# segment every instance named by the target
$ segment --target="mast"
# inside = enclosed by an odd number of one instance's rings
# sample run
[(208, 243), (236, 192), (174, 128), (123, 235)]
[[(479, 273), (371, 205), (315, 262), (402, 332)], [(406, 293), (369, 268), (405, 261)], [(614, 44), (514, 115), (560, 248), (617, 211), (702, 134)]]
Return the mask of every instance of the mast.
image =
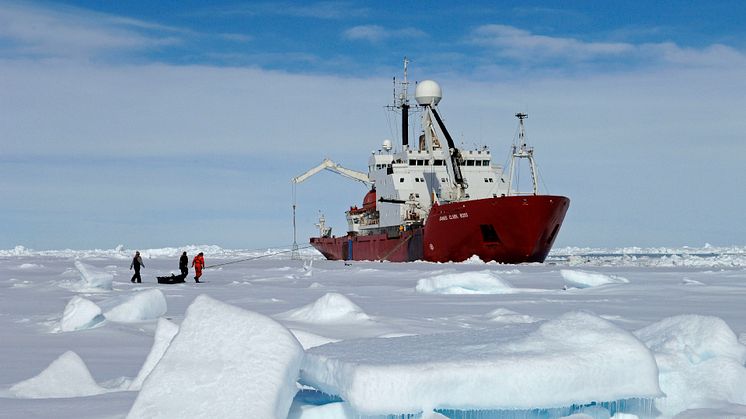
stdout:
[(405, 55), (404, 60), (404, 78), (402, 83), (402, 88), (400, 92), (399, 99), (399, 106), (402, 111), (402, 146), (405, 151), (408, 147), (408, 112), (409, 108), (408, 89), (408, 78), (407, 71), (409, 60)]
[[(533, 154), (534, 148), (527, 145), (525, 134), (525, 129), (524, 120), (528, 118), (527, 113), (516, 113), (515, 115), (519, 120), (519, 125), (518, 144), (513, 143), (508, 185), (509, 184), (512, 188), (514, 175), (516, 167), (516, 159), (524, 158), (528, 159), (532, 177), (533, 195), (538, 195), (538, 183), (535, 160)], [(518, 189), (518, 185), (516, 185), (516, 194), (523, 194)]]

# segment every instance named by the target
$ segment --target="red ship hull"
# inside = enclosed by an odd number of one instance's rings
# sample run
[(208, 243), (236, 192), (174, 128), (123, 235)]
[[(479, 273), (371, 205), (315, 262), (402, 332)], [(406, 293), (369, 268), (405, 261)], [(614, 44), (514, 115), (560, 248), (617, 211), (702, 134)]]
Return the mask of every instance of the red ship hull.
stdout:
[(440, 205), (435, 204), (430, 211), (425, 225), (401, 232), (338, 237), (325, 237), (311, 238), (310, 243), (329, 260), (385, 260), (396, 262), (423, 260), (435, 262), (462, 261), (476, 255), (484, 261), (494, 261), (505, 263), (543, 262), (550, 250), (558, 233), (569, 206), (569, 199), (561, 196), (532, 195), (481, 199)]

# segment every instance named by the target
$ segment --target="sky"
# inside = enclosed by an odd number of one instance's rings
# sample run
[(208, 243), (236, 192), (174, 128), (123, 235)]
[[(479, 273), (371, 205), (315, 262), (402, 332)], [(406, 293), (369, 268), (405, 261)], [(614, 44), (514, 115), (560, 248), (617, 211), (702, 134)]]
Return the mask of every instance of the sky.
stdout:
[(498, 2), (294, 2), (98, 1), (0, 2), (0, 248), (112, 248), (121, 244), (129, 248), (211, 244), (234, 248), (288, 246), (293, 240), (291, 204), (297, 203), (298, 243), (305, 244), (321, 211), (339, 235), (345, 231), (344, 210), (363, 201), (364, 187), (326, 171), (298, 186), (294, 199), (290, 179), (328, 158), (364, 172), (368, 155), (386, 139), (400, 142), (397, 125), (384, 107), (392, 102), (392, 76), (401, 77), (402, 57), (410, 58), (409, 79), (438, 81), (445, 93), (439, 107), (453, 136), (462, 146), (488, 145), (498, 161), (505, 161), (516, 130), (515, 112), (528, 112), (527, 135), (535, 149), (544, 192), (568, 196), (572, 203), (555, 246), (688, 246), (745, 244), (746, 227), (742, 216), (746, 203), (743, 162), (746, 155), (746, 5), (739, 1), (646, 2), (542, 1)]

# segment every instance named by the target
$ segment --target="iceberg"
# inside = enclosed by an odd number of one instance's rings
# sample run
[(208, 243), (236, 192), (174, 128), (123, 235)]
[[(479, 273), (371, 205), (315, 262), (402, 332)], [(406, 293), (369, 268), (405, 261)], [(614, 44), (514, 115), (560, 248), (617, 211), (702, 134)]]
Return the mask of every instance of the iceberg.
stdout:
[(457, 411), (482, 410), (518, 410), (547, 409), (633, 399), (650, 399), (663, 396), (658, 383), (658, 369), (651, 351), (632, 334), (599, 317), (584, 312), (572, 312), (542, 323), (517, 324), (495, 329), (479, 330), (420, 336), (356, 339), (323, 345), (307, 350), (301, 373), (301, 382), (325, 393), (339, 396), (359, 415), (415, 414), (442, 409)]
[(199, 295), (187, 309), (185, 318), (178, 332), (158, 363), (145, 381), (127, 418), (170, 418), (193, 417), (237, 418), (286, 418), (297, 388), (296, 382), (303, 357), (303, 349), (293, 335), (283, 326), (268, 317), (220, 302), (204, 295)]
[(104, 271), (76, 260), (74, 264), (80, 274), (81, 280), (79, 287), (82, 289), (91, 289), (112, 290), (113, 276), (111, 273)]

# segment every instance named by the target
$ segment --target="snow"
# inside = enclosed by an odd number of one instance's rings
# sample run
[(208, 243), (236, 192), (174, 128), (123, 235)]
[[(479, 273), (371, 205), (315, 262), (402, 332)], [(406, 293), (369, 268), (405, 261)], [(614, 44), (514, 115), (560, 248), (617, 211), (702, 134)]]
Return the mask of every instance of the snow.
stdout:
[(496, 273), (491, 271), (484, 271), (461, 273), (447, 273), (421, 279), (417, 282), (416, 291), (421, 293), (442, 294), (508, 294), (516, 291)]
[(172, 322), (163, 318), (159, 318), (155, 332), (153, 345), (140, 371), (133, 381), (129, 384), (129, 390), (139, 391), (143, 383), (161, 359), (171, 343), (174, 337), (179, 332), (179, 327)]
[(189, 307), (178, 332), (161, 359), (145, 381), (128, 418), (218, 417), (223, 418), (286, 418), (296, 389), (296, 381), (303, 354), (302, 347), (287, 329), (268, 317), (223, 303), (204, 295), (199, 295)]
[(141, 322), (143, 321), (154, 320), (165, 314), (167, 310), (167, 304), (166, 299), (162, 291), (158, 289), (151, 289), (142, 291), (135, 292), (130, 295), (125, 296), (106, 301), (101, 304), (108, 307), (104, 313), (105, 318), (111, 321), (123, 323)]
[(113, 275), (107, 272), (76, 260), (75, 265), (79, 272), (80, 273), (81, 281), (78, 285), (81, 291), (92, 289), (110, 290), (112, 289)]
[(564, 269), (559, 271), (561, 275), (565, 280), (565, 281), (578, 288), (584, 288), (593, 287), (611, 284), (615, 284), (628, 283), (629, 281), (625, 278), (620, 277), (613, 275), (608, 275), (597, 273), (575, 270), (570, 270)]
[(105, 320), (100, 307), (91, 301), (79, 296), (74, 296), (68, 303), (64, 310), (59, 329), (63, 332), (73, 331), (86, 329), (98, 326)]
[[(189, 246), (153, 249), (35, 250), (20, 246), (0, 253), (0, 417), (35, 417), (78, 418), (125, 417), (149, 386), (156, 381), (173, 390), (172, 397), (198, 399), (205, 405), (224, 406), (220, 391), (199, 391), (196, 386), (175, 383), (183, 375), (218, 387), (230, 363), (259, 365), (253, 347), (240, 349), (251, 358), (222, 355), (214, 341), (233, 340), (251, 326), (235, 324), (248, 312), (253, 322), (271, 321), (279, 335), (291, 340), (288, 328), (309, 355), (340, 345), (361, 349), (348, 352), (350, 359), (388, 353), (379, 347), (397, 348), (383, 360), (388, 365), (406, 364), (408, 369), (391, 368), (391, 378), (376, 366), (376, 379), (390, 379), (400, 386), (408, 384), (394, 379), (419, 365), (438, 363), (470, 371), (467, 355), (490, 366), (500, 353), (487, 351), (534, 339), (531, 349), (537, 360), (552, 356), (563, 341), (568, 355), (539, 372), (529, 369), (529, 355), (520, 357), (517, 369), (552, 379), (575, 363), (588, 368), (565, 374), (572, 384), (550, 388), (550, 382), (524, 391), (517, 399), (533, 407), (521, 410), (461, 410), (422, 406), (410, 419), (441, 415), (450, 418), (540, 417), (649, 418), (722, 418), (746, 415), (743, 346), (746, 342), (746, 246), (596, 249), (580, 248), (555, 249), (544, 264), (509, 266), (490, 263), (390, 263), (326, 261), (312, 250), (302, 249), (303, 260), (290, 260), (286, 249), (226, 249), (215, 246)], [(595, 354), (605, 337), (572, 346), (583, 336), (542, 335), (541, 328), (563, 319), (566, 314), (587, 316), (644, 343), (655, 360), (660, 388), (667, 396), (651, 399), (628, 399), (541, 409), (537, 407), (551, 396), (564, 400), (587, 400), (597, 386), (585, 387), (585, 382), (600, 372), (626, 368), (631, 375), (641, 372), (626, 356), (577, 359), (571, 348), (588, 346)], [(357, 413), (348, 400), (303, 386), (293, 400), (288, 417), (353, 418)], [(185, 250), (192, 256), (202, 250), (211, 264), (258, 258), (205, 271), (205, 284), (158, 285), (154, 278), (176, 268), (179, 254)], [(418, 281), (450, 275), (455, 286), (469, 291), (468, 278), (500, 278), (497, 294), (443, 294), (417, 291)], [(241, 381), (239, 402), (266, 400), (280, 388), (294, 393), (298, 387), (270, 383), (256, 375)], [(201, 293), (232, 307), (241, 315), (217, 321), (209, 311), (196, 316), (189, 307)], [(562, 270), (629, 280), (600, 286), (579, 287), (565, 281)], [(177, 329), (191, 323), (193, 331), (203, 322), (210, 335), (181, 345), (179, 365), (198, 365), (193, 368), (178, 368), (173, 350), (183, 333)], [(135, 250), (140, 250), (145, 262), (142, 284), (131, 284), (129, 265)], [(449, 400), (460, 392), (456, 387), (421, 387), (422, 396)], [(96, 305), (104, 314), (118, 308), (123, 318), (86, 324), (95, 318)], [(496, 401), (487, 388), (479, 388), (470, 397)], [(70, 350), (77, 361), (61, 360), (62, 369), (49, 363)], [(636, 382), (619, 375), (607, 388)], [(603, 350), (614, 351), (622, 347), (609, 341)], [(435, 375), (438, 370), (430, 370), (419, 379)], [(293, 351), (304, 356), (296, 342)], [(28, 380), (44, 371), (34, 383)], [(31, 393), (43, 398), (26, 398)]]
[(326, 393), (339, 395), (358, 413), (367, 415), (382, 414), (411, 414), (434, 408), (468, 409), (525, 409), (562, 407), (601, 401), (610, 401), (634, 398), (652, 398), (662, 396), (658, 383), (658, 370), (651, 352), (632, 334), (599, 317), (580, 312), (571, 312), (537, 326), (525, 325), (508, 330), (503, 328), (396, 338), (349, 340), (308, 349), (301, 374), (303, 382)]
[(98, 385), (93, 378), (84, 362), (75, 352), (67, 351), (50, 364), (47, 368), (36, 376), (13, 385), (10, 389), (10, 393), (19, 398), (31, 398), (35, 399), (56, 398), (81, 397), (104, 393), (106, 390)]

